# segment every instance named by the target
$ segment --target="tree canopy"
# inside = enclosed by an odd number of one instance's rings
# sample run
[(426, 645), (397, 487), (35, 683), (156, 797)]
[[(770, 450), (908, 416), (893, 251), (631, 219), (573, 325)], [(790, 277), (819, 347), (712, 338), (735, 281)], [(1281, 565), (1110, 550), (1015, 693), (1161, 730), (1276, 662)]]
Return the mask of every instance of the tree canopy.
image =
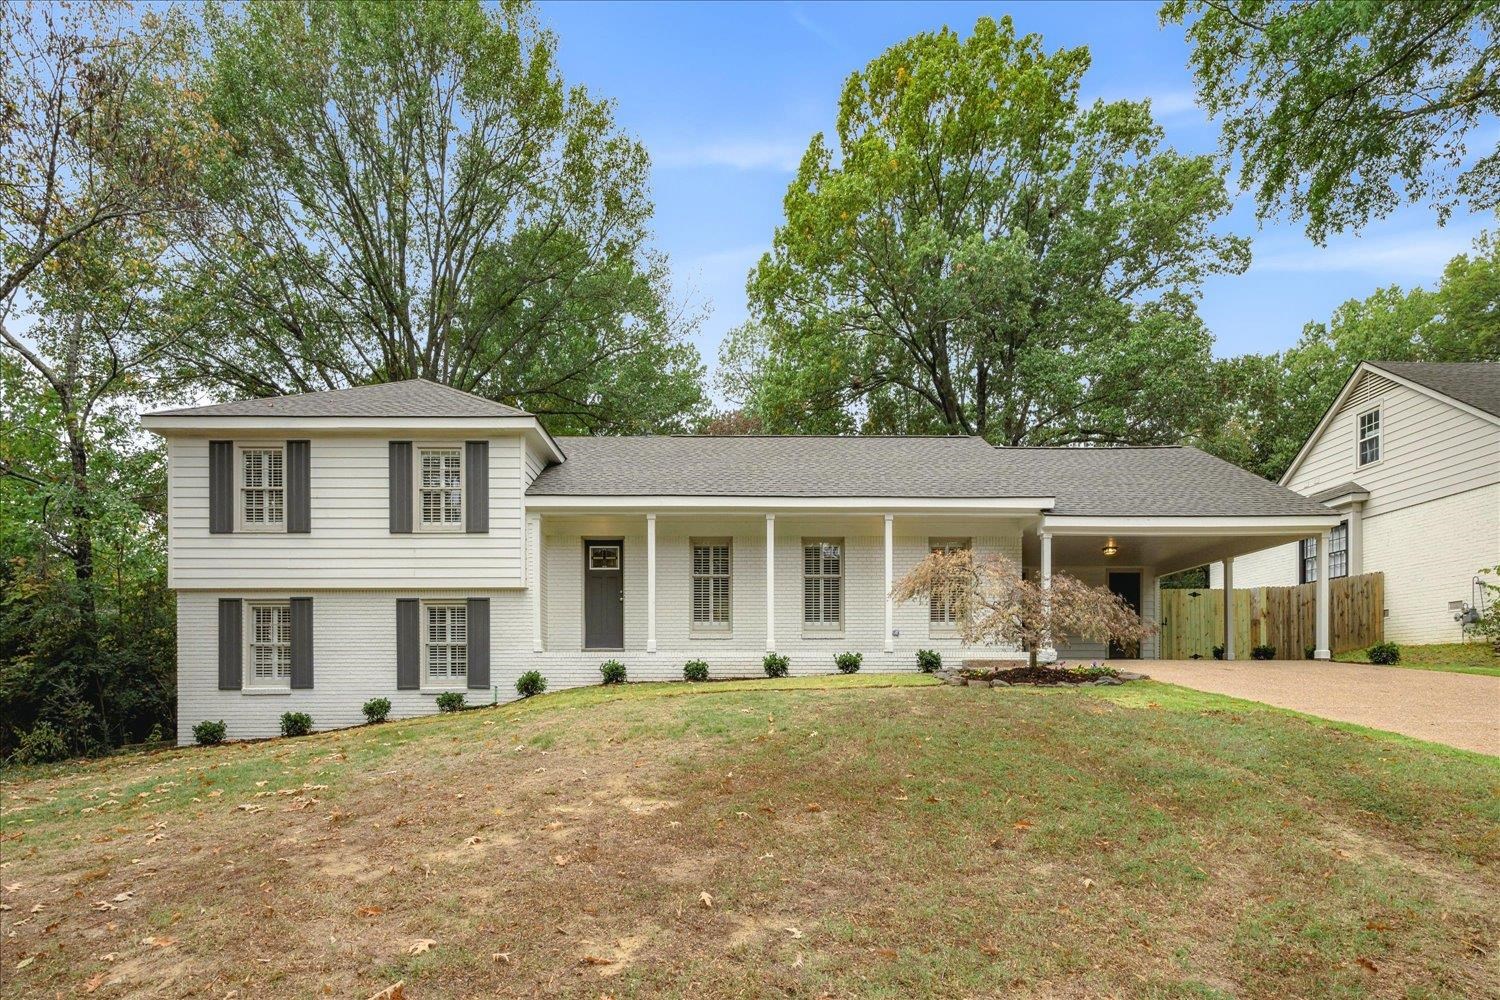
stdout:
[(1471, 149), (1476, 130), (1500, 110), (1500, 5), (1493, 0), (1382, 3), (1341, 0), (1166, 0), (1160, 14), (1163, 23), (1185, 23), (1200, 104), (1222, 123), (1221, 142), (1226, 155), (1240, 159), (1242, 185), (1254, 194), (1262, 218), (1287, 210), (1305, 219), (1308, 235), (1321, 243), (1329, 234), (1362, 227), (1404, 203), (1428, 200), (1444, 219), (1460, 202), (1482, 211), (1500, 206), (1500, 156), (1491, 140)]
[(366, 4), (256, 1), (242, 6), (210, 5), (204, 15), (207, 51), (200, 79), (207, 110), (224, 134), (216, 156), (206, 157), (202, 180), (213, 210), (208, 224), (192, 236), (199, 267), (184, 281), (181, 298), (199, 311), (198, 335), (179, 356), (184, 370), (229, 392), (264, 395), (422, 376), (528, 408), (557, 430), (650, 430), (679, 426), (701, 405), (701, 365), (685, 335), (692, 322), (671, 299), (665, 260), (649, 246), (648, 157), (640, 144), (614, 126), (611, 105), (564, 83), (554, 63), (555, 39), (519, 1), (484, 9), (476, 0)]
[(1017, 36), (1010, 20), (983, 18), (966, 39), (947, 29), (902, 41), (849, 77), (839, 102), (834, 148), (815, 135), (784, 200), (785, 219), (748, 283), (752, 321), (733, 335), (723, 351), (724, 385), (739, 388), (737, 403), (768, 430), (841, 430), (969, 433), (1002, 443), (1056, 444), (1173, 441), (1197, 407), (1212, 340), (1196, 312), (1197, 287), (1207, 275), (1241, 272), (1248, 263), (1248, 243), (1210, 228), (1230, 206), (1221, 169), (1210, 156), (1184, 156), (1167, 147), (1147, 102), (1117, 101), (1081, 105), (1078, 94), (1090, 57), (1082, 47), (1047, 52), (1037, 35)]

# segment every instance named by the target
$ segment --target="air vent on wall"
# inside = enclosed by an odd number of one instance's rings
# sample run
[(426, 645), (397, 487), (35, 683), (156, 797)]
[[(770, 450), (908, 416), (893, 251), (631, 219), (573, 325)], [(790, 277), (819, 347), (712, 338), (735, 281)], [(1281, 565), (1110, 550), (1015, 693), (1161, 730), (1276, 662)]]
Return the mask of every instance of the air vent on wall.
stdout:
[(1357, 407), (1367, 403), (1392, 388), (1396, 384), (1389, 379), (1372, 373), (1367, 373), (1355, 386), (1346, 400), (1345, 406), (1349, 408)]

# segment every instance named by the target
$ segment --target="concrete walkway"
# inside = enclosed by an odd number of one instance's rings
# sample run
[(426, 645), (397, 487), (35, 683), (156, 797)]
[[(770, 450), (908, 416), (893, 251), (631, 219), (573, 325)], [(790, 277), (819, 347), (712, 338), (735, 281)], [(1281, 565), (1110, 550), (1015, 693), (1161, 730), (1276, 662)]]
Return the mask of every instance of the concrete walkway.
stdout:
[(1143, 671), (1154, 679), (1203, 691), (1239, 697), (1334, 720), (1349, 722), (1500, 757), (1500, 677), (1495, 677), (1347, 663), (1307, 661), (1275, 661), (1149, 660), (1114, 662), (1118, 668)]

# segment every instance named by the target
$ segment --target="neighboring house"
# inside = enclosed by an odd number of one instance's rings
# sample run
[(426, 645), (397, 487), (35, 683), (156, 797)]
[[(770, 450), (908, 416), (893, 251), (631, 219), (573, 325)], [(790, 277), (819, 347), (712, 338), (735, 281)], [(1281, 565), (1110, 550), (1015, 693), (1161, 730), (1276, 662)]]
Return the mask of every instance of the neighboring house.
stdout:
[[(948, 659), (1015, 654), (1013, 650), (962, 647), (942, 606), (891, 603), (891, 585), (935, 547), (966, 546), (1018, 560), (1032, 577), (1049, 580), (1053, 567), (1119, 592), (1155, 620), (1158, 575), (1326, 532), (1338, 522), (1321, 505), (1191, 448), (1047, 449), (995, 448), (973, 437), (551, 437), (530, 414), (433, 383), (412, 381), (161, 412), (145, 416), (143, 425), (167, 439), (170, 583), (178, 595), (178, 738), (185, 742), (200, 719), (224, 719), (233, 738), (273, 735), (284, 710), (307, 711), (321, 728), (358, 723), (364, 700), (387, 696), (397, 717), (431, 712), (441, 690), (467, 690), (471, 703), (510, 699), (519, 673), (539, 669), (554, 688), (598, 682), (600, 661), (619, 658), (634, 680), (680, 679), (684, 661), (701, 657), (717, 677), (759, 674), (767, 650), (789, 655), (793, 673), (828, 673), (838, 651), (861, 651), (866, 671), (911, 671), (919, 648), (937, 649)], [(1104, 657), (1107, 649), (1085, 646), (1056, 651), (1064, 659)]]
[[(1341, 519), (1329, 538), (1328, 567), (1332, 577), (1379, 571), (1384, 574), (1385, 638), (1400, 643), (1460, 642), (1463, 631), (1454, 618), (1459, 605), (1475, 601), (1474, 578), (1480, 569), (1500, 565), (1500, 363), (1365, 362), (1358, 366), (1284, 475), (1281, 484), (1321, 502)], [(1273, 548), (1233, 561), (1233, 585), (1240, 587), (1292, 585), (1316, 579), (1319, 561), (1316, 538)], [(1222, 567), (1211, 566), (1212, 586), (1222, 586)]]

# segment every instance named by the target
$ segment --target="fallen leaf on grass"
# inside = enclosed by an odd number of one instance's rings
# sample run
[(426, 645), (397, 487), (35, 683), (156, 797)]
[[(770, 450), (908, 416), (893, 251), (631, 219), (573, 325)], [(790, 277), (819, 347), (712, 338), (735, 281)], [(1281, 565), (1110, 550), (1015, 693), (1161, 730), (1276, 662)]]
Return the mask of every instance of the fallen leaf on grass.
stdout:
[(91, 993), (98, 989), (99, 986), (102, 985), (106, 978), (106, 973), (101, 971), (88, 979), (83, 985), (83, 991), (86, 993)]
[(1028, 820), (1023, 818), (1023, 819), (1016, 821), (1013, 825), (1013, 829), (1020, 831), (1028, 830), (1032, 827), (1032, 823)]
[(36, 956), (32, 955), (22, 959), (16, 963), (15, 968), (17, 971), (25, 969), (34, 963)]
[(713, 897), (706, 891), (700, 892), (699, 901), (700, 905), (706, 908), (711, 908), (713, 904)]
[(149, 936), (143, 939), (141, 943), (153, 947), (164, 948), (169, 947), (176, 943), (175, 939), (168, 937), (161, 937)]
[(590, 955), (586, 955), (580, 959), (580, 964), (591, 966), (605, 966), (614, 964), (614, 960)]
[(370, 997), (369, 1000), (403, 1000), (404, 996), (404, 981), (399, 981), (383, 989)]
[(383, 907), (371, 905), (373, 906), (360, 907), (357, 911), (358, 915), (362, 917), (372, 917), (380, 914), (384, 912)]
[(570, 863), (570, 859), (567, 856), (559, 854), (554, 856), (552, 860), (555, 866), (560, 867), (565, 867)]
[(511, 964), (510, 954), (507, 952), (496, 952), (492, 954), (492, 962), (503, 964)]
[(1379, 968), (1374, 962), (1367, 958), (1361, 956), (1356, 958), (1357, 963), (1372, 973), (1379, 973)]
[(93, 905), (93, 909), (100, 912), (117, 910), (116, 906), (110, 902), (101, 900), (94, 903)]
[(479, 836), (475, 835), (468, 838), (463, 842), (467, 846), (475, 846), (479, 845), (483, 842)]
[(1090, 889), (1094, 888), (1095, 884), (1091, 878), (1086, 877), (1081, 880), (1082, 886), (1086, 889)]
[(993, 944), (986, 943), (979, 946), (981, 953), (989, 957), (998, 957), (1001, 953), (1001, 949)]
[(133, 897), (134, 893), (133, 891), (125, 891), (112, 896), (113, 902), (117, 903), (127, 901)]
[(815, 813), (822, 812), (823, 810), (820, 804), (816, 802), (808, 802), (805, 807), (805, 811), (809, 813)]
[(802, 939), (804, 936), (803, 932), (799, 929), (792, 926), (785, 927), (785, 929), (792, 938), (798, 940)]
[(412, 944), (408, 949), (408, 955), (420, 955), (433, 949), (437, 943), (434, 939), (420, 939)]

